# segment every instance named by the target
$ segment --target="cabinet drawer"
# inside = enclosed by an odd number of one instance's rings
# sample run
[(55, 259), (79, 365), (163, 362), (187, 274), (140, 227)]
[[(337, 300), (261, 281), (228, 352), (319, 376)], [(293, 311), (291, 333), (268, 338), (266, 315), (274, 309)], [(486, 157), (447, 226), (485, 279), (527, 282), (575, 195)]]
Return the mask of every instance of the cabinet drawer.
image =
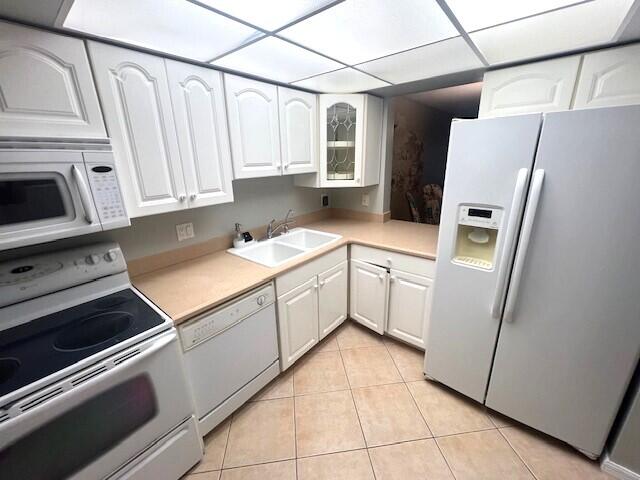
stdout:
[(277, 296), (280, 297), (293, 289), (304, 283), (312, 277), (321, 273), (331, 268), (347, 259), (347, 247), (343, 246), (309, 262), (276, 278), (276, 288)]
[(399, 253), (358, 245), (351, 245), (351, 259), (367, 262), (387, 268), (391, 268), (414, 274), (421, 275), (433, 279), (435, 275), (435, 261), (427, 259)]

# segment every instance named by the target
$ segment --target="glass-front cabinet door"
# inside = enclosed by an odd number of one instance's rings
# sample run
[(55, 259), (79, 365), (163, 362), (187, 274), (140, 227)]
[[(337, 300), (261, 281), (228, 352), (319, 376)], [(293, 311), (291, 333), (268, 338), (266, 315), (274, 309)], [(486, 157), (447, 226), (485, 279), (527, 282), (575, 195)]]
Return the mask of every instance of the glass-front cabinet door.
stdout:
[(321, 165), (322, 185), (328, 187), (358, 186), (362, 184), (362, 140), (364, 103), (362, 95), (322, 95), (320, 99), (321, 111), (321, 119), (325, 122), (321, 129)]

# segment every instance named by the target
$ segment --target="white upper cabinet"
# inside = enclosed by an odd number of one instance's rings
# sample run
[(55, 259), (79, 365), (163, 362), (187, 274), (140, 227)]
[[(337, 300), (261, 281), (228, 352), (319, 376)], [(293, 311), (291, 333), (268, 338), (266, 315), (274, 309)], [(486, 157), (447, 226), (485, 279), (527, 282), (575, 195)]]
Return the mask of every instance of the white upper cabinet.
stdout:
[(317, 96), (314, 94), (286, 88), (278, 87), (280, 131), (283, 174), (290, 174), (311, 173), (317, 171), (317, 153), (318, 149), (317, 140), (318, 125), (317, 118)]
[(159, 57), (95, 42), (89, 42), (89, 50), (110, 136), (123, 185), (123, 191), (129, 214), (133, 217), (170, 211), (187, 207), (186, 193), (164, 61)]
[(178, 139), (184, 172), (187, 193), (190, 207), (197, 207), (233, 201), (231, 156), (229, 147), (226, 112), (224, 101), (222, 74), (214, 70), (165, 59)]
[(370, 95), (360, 94), (328, 94), (319, 96), (319, 154), (319, 166), (318, 173), (314, 175), (305, 175), (296, 178), (296, 184), (301, 186), (325, 188), (330, 187), (360, 187), (378, 184), (381, 159), (382, 141), (383, 108), (382, 99)]
[(538, 112), (547, 112), (565, 110), (570, 108), (580, 63), (580, 56), (571, 56), (504, 69), (485, 72), (479, 111), (479, 118)]
[(614, 106), (640, 103), (640, 44), (632, 45), (585, 54), (574, 101), (574, 108), (580, 108)]
[(227, 74), (224, 75), (234, 175), (235, 179), (275, 176), (282, 174), (277, 86)]
[(0, 21), (0, 136), (15, 137), (106, 138), (106, 133), (83, 41), (77, 39)]

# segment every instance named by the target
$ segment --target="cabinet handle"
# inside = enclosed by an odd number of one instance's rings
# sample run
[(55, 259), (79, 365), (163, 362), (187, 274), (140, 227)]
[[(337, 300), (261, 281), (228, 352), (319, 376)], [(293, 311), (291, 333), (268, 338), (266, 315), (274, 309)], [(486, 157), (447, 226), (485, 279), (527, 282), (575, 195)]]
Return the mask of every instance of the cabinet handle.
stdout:
[(314, 286), (313, 284), (313, 289), (316, 290), (318, 289), (318, 285), (316, 283)]
[(358, 184), (360, 183), (360, 178), (356, 178), (355, 183)]
[(191, 193), (190, 196), (190, 200), (192, 200), (192, 201), (196, 199), (197, 198), (197, 194), (195, 193)]
[(325, 285), (325, 281), (321, 280), (322, 281), (319, 281), (320, 288), (321, 287)]
[(396, 277), (395, 276), (391, 276), (390, 278), (390, 282), (393, 283), (396, 281)]
[(384, 280), (385, 276), (385, 274), (379, 274), (379, 278), (380, 280)]
[(178, 199), (180, 202), (184, 202), (186, 199), (186, 195), (182, 194), (181, 193), (178, 197)]
[(290, 168), (289, 167), (289, 164), (285, 164), (284, 167), (286, 169)]
[(392, 259), (390, 258), (388, 258), (386, 259), (387, 265), (391, 266), (392, 262)]

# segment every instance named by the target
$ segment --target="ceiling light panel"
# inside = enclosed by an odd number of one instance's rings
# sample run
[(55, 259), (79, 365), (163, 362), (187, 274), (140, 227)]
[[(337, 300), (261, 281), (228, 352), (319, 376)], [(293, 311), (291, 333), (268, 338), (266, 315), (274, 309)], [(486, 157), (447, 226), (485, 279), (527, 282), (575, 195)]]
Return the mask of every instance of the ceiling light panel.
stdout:
[(62, 26), (70, 29), (184, 57), (201, 61), (208, 61), (217, 56), (241, 45), (249, 39), (259, 35), (256, 31), (230, 19), (184, 0), (137, 0), (133, 2), (128, 0), (75, 0)]
[(214, 65), (286, 83), (323, 73), (342, 68), (343, 65), (274, 37), (267, 37), (221, 58), (213, 62)]
[(465, 30), (469, 32), (538, 14), (570, 5), (584, 2), (586, 0), (537, 0), (533, 1), (511, 0), (445, 0)]
[(482, 68), (483, 64), (471, 49), (463, 38), (458, 37), (399, 53), (358, 65), (358, 68), (375, 76), (395, 84), (430, 78), (457, 72)]
[(292, 85), (327, 93), (355, 93), (374, 89), (389, 86), (389, 83), (382, 81), (352, 68), (346, 68), (296, 82), (295, 81)]
[(472, 33), (470, 37), (483, 54), (489, 63), (493, 65), (563, 53), (612, 42), (617, 31), (627, 12), (633, 3), (633, 0), (596, 0), (589, 2)]
[(327, 6), (337, 0), (198, 0), (200, 2), (265, 30), (274, 31), (301, 18)]
[(378, 0), (345, 0), (345, 1), (284, 30), (278, 34), (309, 48), (351, 65), (377, 58), (458, 35), (456, 30), (435, 0), (404, 0), (400, 1)]

